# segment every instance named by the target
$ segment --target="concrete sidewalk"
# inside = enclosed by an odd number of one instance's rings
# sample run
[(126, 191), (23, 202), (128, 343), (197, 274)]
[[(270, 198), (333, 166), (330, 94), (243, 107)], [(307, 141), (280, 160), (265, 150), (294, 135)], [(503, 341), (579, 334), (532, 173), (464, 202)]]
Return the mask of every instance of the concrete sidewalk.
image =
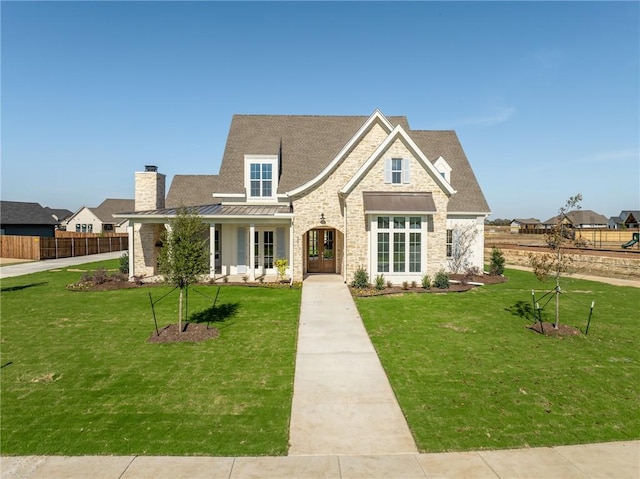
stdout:
[(389, 382), (362, 322), (350, 293), (340, 275), (318, 275), (306, 277), (303, 286), (290, 429), (290, 444), (289, 455), (345, 454), (349, 455), (417, 453), (416, 446)]
[(85, 256), (80, 256), (65, 258), (26, 262), (11, 264), (0, 267), (0, 279), (19, 276), (39, 272), (62, 268), (67, 268), (71, 266), (93, 262), (119, 258), (123, 255), (125, 251), (118, 251), (116, 252), (104, 253)]
[(503, 479), (520, 478), (543, 479), (638, 479), (640, 475), (640, 441), (623, 442), (511, 450), (450, 453), (385, 455), (334, 455), (266, 457), (174, 457), (122, 456), (53, 457), (47, 456), (1, 457), (2, 479), (192, 479), (281, 479), (285, 478), (306, 479), (316, 478), (337, 479), (436, 479)]

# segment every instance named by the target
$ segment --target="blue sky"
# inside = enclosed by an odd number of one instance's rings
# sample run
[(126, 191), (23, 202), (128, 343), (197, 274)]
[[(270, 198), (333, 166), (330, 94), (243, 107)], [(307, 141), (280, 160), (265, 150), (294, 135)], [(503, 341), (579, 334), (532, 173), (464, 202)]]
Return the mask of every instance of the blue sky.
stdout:
[(74, 210), (98, 205), (106, 198), (133, 198), (133, 176), (147, 164), (155, 164), (171, 180), (174, 174), (217, 174), (232, 114), (270, 114), (369, 115), (378, 108), (386, 115), (406, 115), (413, 129), (455, 129), (493, 211), (491, 218), (537, 217), (542, 220), (552, 217), (571, 195), (583, 194), (582, 207), (609, 216), (640, 206), (640, 2), (133, 2), (1, 2), (2, 78), (2, 200), (38, 202), (45, 206)]

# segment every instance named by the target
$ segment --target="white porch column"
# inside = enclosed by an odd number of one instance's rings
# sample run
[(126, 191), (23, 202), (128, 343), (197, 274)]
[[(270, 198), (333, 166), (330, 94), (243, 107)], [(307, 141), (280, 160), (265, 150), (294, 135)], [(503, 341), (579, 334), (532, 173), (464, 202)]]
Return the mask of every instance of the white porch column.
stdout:
[(295, 256), (294, 255), (294, 237), (293, 218), (290, 223), (289, 232), (289, 267), (290, 283), (294, 282), (293, 281)]
[(255, 281), (255, 225), (250, 223), (249, 232), (249, 277), (250, 281)]
[(128, 258), (129, 276), (129, 280), (132, 280), (135, 275), (134, 266), (135, 265), (134, 258), (134, 253), (135, 249), (134, 242), (134, 224), (130, 222), (127, 227), (128, 241)]
[(215, 259), (217, 251), (215, 249), (215, 223), (209, 224), (210, 246), (210, 272), (209, 274), (211, 279), (215, 280)]

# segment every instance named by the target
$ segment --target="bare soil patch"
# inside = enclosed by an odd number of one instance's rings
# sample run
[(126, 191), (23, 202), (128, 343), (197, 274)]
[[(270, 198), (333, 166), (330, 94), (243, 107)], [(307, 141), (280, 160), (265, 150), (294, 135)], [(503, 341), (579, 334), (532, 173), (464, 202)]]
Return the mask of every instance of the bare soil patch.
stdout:
[(557, 329), (554, 327), (553, 323), (543, 322), (538, 322), (528, 327), (532, 331), (549, 336), (561, 337), (572, 336), (576, 336), (581, 334), (581, 331), (573, 327), (562, 324), (559, 325)]
[(203, 323), (187, 323), (182, 332), (178, 329), (178, 324), (171, 324), (161, 329), (158, 334), (154, 331), (148, 339), (148, 343), (162, 343), (185, 342), (201, 342), (213, 338), (218, 337), (220, 333), (217, 328), (209, 327)]

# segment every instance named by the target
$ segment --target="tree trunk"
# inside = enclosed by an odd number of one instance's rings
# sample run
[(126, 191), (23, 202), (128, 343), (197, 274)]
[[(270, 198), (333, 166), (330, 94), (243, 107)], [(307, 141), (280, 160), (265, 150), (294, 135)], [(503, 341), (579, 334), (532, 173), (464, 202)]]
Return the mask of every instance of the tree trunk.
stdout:
[(179, 299), (179, 332), (182, 333), (183, 331), (182, 326), (183, 306), (183, 288), (180, 288)]
[(555, 293), (556, 299), (556, 303), (555, 320), (554, 329), (558, 329), (559, 323), (559, 304), (560, 290), (559, 277), (559, 273), (556, 277), (556, 289)]

